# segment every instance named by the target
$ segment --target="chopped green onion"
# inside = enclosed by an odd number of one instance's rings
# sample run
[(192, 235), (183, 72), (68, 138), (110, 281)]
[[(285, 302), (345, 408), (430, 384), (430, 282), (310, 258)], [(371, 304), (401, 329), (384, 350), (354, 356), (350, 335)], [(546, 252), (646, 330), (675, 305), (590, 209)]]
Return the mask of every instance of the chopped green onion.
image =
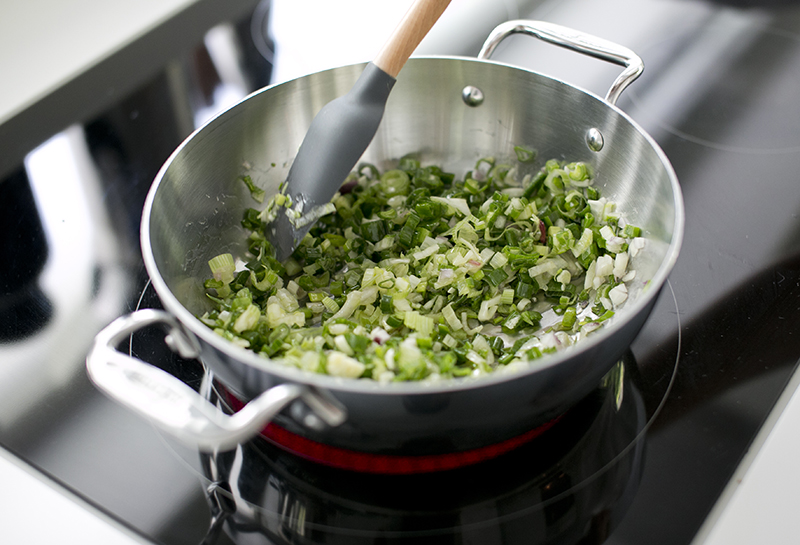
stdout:
[(228, 253), (224, 253), (212, 258), (208, 263), (214, 279), (224, 284), (228, 284), (234, 279), (235, 263), (232, 254)]
[(253, 199), (260, 203), (264, 202), (265, 195), (265, 191), (262, 189), (256, 186), (249, 175), (246, 175), (239, 178), (246, 184), (246, 185)]
[(641, 236), (641, 228), (628, 224), (623, 230), (623, 237), (628, 238), (635, 238)]
[(329, 297), (324, 297), (321, 302), (327, 308), (329, 312), (334, 313), (338, 312), (340, 310), (340, 306), (334, 300)]
[[(599, 328), (629, 296), (625, 283), (636, 276), (629, 268), (629, 245), (640, 250), (642, 229), (629, 224), (613, 203), (596, 189), (590, 164), (550, 159), (537, 173), (528, 173), (536, 159), (536, 150), (517, 145), (508, 162), (495, 157), (478, 158), (473, 169), (460, 179), (436, 166), (424, 166), (416, 155), (404, 156), (394, 168), (381, 173), (374, 165), (362, 164), (347, 177), (346, 184), (333, 200), (308, 212), (294, 206), (291, 198), (279, 193), (260, 210), (245, 208), (241, 224), (249, 233), (239, 271), (231, 254), (223, 254), (209, 261), (212, 277), (203, 281), (213, 308), (198, 318), (225, 339), (289, 366), (344, 377), (386, 381), (454, 378), (490, 372), (501, 365), (521, 364), (554, 351), (551, 335), (577, 339)], [(315, 221), (290, 258), (278, 263), (268, 232), (278, 213), (286, 213), (297, 226)], [(257, 200), (261, 191), (248, 176), (241, 179)]]
[(533, 162), (536, 158), (537, 153), (536, 150), (530, 149), (520, 146), (514, 146), (514, 150), (516, 154), (517, 160), (522, 163), (528, 163)]
[(390, 314), (394, 312), (393, 297), (385, 294), (381, 296), (380, 307), (381, 312), (385, 314)]
[(363, 223), (361, 227), (362, 236), (370, 242), (376, 243), (383, 239), (386, 234), (385, 227), (383, 220), (378, 219), (370, 222)]
[(432, 318), (420, 314), (416, 311), (409, 311), (405, 313), (404, 320), (404, 325), (419, 332), (421, 335), (426, 336), (430, 335), (433, 330), (434, 323)]
[(559, 329), (563, 331), (568, 331), (572, 329), (576, 322), (577, 318), (577, 311), (575, 307), (570, 307), (565, 310), (563, 315), (562, 320), (560, 324)]
[(496, 288), (497, 287), (508, 278), (508, 274), (502, 269), (495, 269), (486, 275), (486, 279), (489, 284)]

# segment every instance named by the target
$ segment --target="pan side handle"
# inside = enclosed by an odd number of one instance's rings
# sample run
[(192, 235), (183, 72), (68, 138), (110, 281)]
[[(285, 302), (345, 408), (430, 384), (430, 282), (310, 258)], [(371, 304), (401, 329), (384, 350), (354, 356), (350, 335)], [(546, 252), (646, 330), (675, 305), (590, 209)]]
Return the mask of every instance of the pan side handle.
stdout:
[(558, 46), (625, 67), (623, 71), (615, 80), (605, 98), (608, 103), (615, 105), (619, 97), (626, 87), (638, 78), (644, 70), (644, 64), (641, 58), (630, 49), (600, 38), (575, 30), (548, 22), (525, 20), (512, 20), (497, 26), (485, 41), (478, 55), (478, 59), (487, 60), (502, 41), (512, 34), (525, 34)]
[(165, 341), (170, 348), (185, 358), (198, 358), (200, 353), (199, 342), (171, 314), (154, 309), (143, 309), (117, 319), (98, 334), (86, 359), (87, 371), (92, 382), (108, 396), (149, 420), (163, 430), (187, 444), (203, 451), (226, 450), (253, 437), (279, 412), (289, 403), (300, 398), (327, 424), (334, 426), (342, 423), (346, 417), (344, 411), (313, 391), (309, 386), (294, 384), (281, 384), (268, 389), (232, 416), (225, 414), (186, 384), (168, 373), (143, 361), (118, 351), (117, 346), (133, 333), (149, 325), (161, 325), (168, 331)]

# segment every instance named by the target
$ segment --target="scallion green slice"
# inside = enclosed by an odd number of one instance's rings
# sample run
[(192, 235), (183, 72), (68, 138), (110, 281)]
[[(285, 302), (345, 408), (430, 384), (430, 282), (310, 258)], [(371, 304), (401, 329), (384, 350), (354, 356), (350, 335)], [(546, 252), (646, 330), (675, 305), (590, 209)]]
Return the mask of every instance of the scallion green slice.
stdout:
[[(612, 201), (599, 194), (589, 164), (551, 159), (537, 166), (536, 150), (516, 145), (509, 162), (493, 157), (482, 158), (460, 179), (436, 165), (426, 166), (414, 154), (405, 157), (383, 174), (373, 165), (363, 164), (346, 179), (347, 189), (317, 211), (316, 222), (285, 264), (278, 262), (266, 231), (281, 207), (291, 209), (291, 198), (277, 194), (261, 210), (245, 209), (241, 225), (248, 233), (240, 271), (231, 253), (223, 253), (209, 261), (211, 276), (204, 283), (212, 309), (198, 318), (222, 337), (282, 364), (352, 379), (387, 381), (430, 380), (478, 375), (504, 368), (520, 369), (554, 350), (552, 338), (560, 338), (566, 346), (609, 321), (630, 293), (623, 281), (635, 278), (630, 256), (642, 249), (641, 229), (628, 223)], [(256, 199), (259, 191), (250, 177), (241, 178)]]

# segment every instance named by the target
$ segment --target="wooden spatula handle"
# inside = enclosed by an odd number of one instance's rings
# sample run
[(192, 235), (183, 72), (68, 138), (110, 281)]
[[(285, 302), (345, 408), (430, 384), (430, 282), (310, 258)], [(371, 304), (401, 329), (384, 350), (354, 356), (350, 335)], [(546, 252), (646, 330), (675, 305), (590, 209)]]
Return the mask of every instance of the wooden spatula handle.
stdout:
[(449, 4), (451, 0), (415, 0), (374, 60), (374, 64), (395, 79), (410, 56)]

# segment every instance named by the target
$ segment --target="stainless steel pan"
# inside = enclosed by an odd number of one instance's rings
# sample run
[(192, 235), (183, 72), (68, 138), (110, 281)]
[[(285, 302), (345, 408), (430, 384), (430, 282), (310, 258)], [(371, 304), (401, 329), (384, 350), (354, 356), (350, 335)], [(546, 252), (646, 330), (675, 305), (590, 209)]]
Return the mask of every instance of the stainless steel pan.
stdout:
[[(170, 157), (153, 183), (143, 211), (141, 239), (145, 265), (166, 311), (144, 310), (121, 318), (100, 333), (87, 361), (89, 375), (102, 390), (180, 438), (203, 449), (225, 448), (247, 439), (270, 419), (295, 434), (337, 447), (368, 452), (423, 454), (466, 450), (506, 440), (562, 413), (594, 388), (636, 337), (677, 257), (683, 234), (684, 213), (680, 187), (668, 159), (651, 138), (614, 104), (622, 90), (642, 72), (642, 61), (630, 50), (566, 28), (534, 21), (511, 21), (494, 30), (478, 58), (416, 58), (407, 63), (388, 102), (385, 117), (365, 159), (381, 166), (410, 152), (421, 152), (423, 160), (463, 174), (482, 156), (508, 156), (516, 143), (537, 148), (540, 157), (587, 161), (593, 166), (601, 193), (616, 200), (629, 222), (642, 227), (649, 244), (636, 262), (639, 286), (608, 326), (571, 348), (540, 360), (523, 372), (428, 383), (379, 383), (312, 374), (266, 360), (215, 335), (195, 317), (207, 307), (202, 282), (208, 275), (207, 260), (223, 251), (243, 255), (242, 210), (254, 204), (239, 176), (246, 172), (269, 193), (277, 190), (314, 115), (324, 104), (350, 89), (364, 66), (347, 66), (313, 74), (256, 92), (191, 135)], [(545, 75), (487, 60), (497, 44), (512, 33), (523, 33), (626, 67), (604, 99)], [(156, 322), (169, 329), (168, 342), (185, 356), (199, 357), (221, 382), (248, 405), (234, 416), (223, 415), (185, 385), (156, 368), (117, 351), (115, 346), (138, 328)]]

